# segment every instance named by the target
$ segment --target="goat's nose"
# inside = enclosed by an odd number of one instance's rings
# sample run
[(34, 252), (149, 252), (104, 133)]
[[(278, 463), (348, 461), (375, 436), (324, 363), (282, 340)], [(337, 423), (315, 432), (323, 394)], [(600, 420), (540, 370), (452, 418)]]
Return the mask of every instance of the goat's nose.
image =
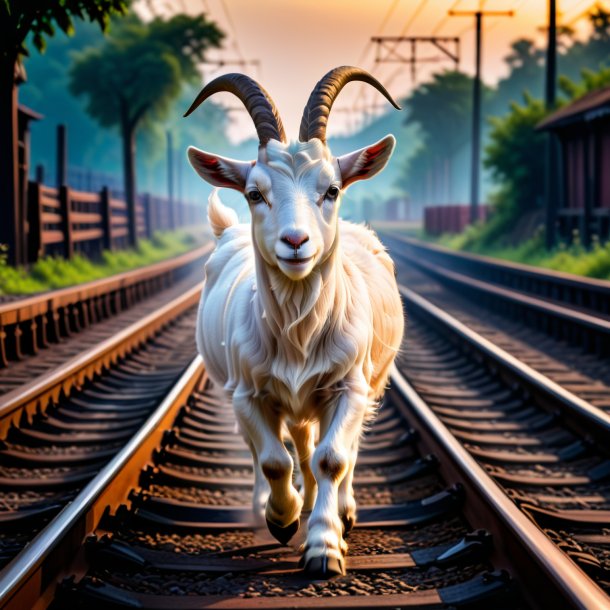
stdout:
[(297, 249), (304, 243), (305, 243), (309, 240), (309, 236), (303, 231), (294, 230), (284, 233), (281, 238), (281, 241), (287, 244), (292, 248)]

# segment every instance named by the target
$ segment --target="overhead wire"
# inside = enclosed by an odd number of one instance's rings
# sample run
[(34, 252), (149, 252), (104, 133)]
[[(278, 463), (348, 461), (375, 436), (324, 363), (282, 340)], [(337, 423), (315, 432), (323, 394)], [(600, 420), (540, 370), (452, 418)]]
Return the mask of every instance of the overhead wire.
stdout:
[[(358, 107), (362, 108), (366, 108), (365, 98), (367, 89), (365, 84), (361, 83), (350, 110), (352, 115), (352, 125), (356, 122), (354, 116), (359, 112)], [(400, 0), (392, 0), (376, 32), (377, 37), (381, 35), (400, 2)], [(362, 63), (373, 46), (373, 41), (369, 39), (362, 52), (356, 65), (358, 66)], [(376, 61), (372, 60), (369, 64), (368, 72), (374, 72), (378, 66)]]

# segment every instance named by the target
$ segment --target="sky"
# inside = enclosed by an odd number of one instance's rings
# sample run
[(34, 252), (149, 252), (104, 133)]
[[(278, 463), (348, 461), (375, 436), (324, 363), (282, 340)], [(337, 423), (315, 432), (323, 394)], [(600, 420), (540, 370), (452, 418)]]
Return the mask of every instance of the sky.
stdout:
[[(437, 36), (460, 37), (460, 69), (474, 74), (475, 56), (475, 21), (473, 16), (448, 17), (448, 11), (514, 11), (514, 17), (488, 16), (484, 21), (482, 68), (484, 81), (492, 84), (507, 73), (503, 59), (509, 52), (511, 42), (520, 37), (534, 38), (542, 47), (545, 37), (543, 29), (547, 21), (547, 0), (193, 0), (139, 0), (135, 5), (143, 16), (154, 14), (166, 15), (174, 12), (207, 13), (227, 34), (223, 50), (209, 53), (209, 59), (248, 62), (244, 65), (203, 66), (205, 80), (226, 72), (245, 72), (260, 82), (269, 93), (278, 107), (289, 138), (296, 138), (303, 108), (316, 82), (331, 68), (342, 65), (354, 65), (368, 70), (384, 84), (395, 98), (407, 95), (413, 86), (409, 66), (403, 63), (376, 62), (377, 46), (370, 42), (371, 36)], [(352, 82), (344, 88), (333, 108), (328, 133), (334, 135), (357, 130), (372, 114), (384, 111), (390, 105), (371, 87)], [(587, 9), (596, 4), (590, 0), (558, 0), (559, 21), (571, 24), (580, 34), (585, 35)], [(455, 66), (448, 58), (436, 61), (442, 54), (429, 44), (418, 45), (418, 55), (435, 61), (417, 66), (417, 82), (422, 83), (434, 71)], [(256, 135), (250, 120), (244, 112), (232, 111), (229, 135), (235, 141)], [(239, 107), (239, 102), (228, 93), (215, 95), (216, 101), (231, 108)], [(393, 53), (408, 56), (408, 44), (403, 43), (393, 47)], [(602, 0), (607, 7), (610, 0)]]

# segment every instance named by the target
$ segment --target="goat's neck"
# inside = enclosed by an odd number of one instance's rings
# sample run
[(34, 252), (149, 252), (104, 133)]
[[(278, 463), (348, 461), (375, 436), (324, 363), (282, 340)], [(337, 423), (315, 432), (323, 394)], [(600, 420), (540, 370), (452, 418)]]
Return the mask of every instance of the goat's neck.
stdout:
[(336, 296), (345, 293), (343, 271), (340, 262), (340, 250), (337, 242), (329, 256), (303, 280), (293, 281), (286, 277), (279, 269), (268, 266), (257, 252), (256, 257), (257, 295), (270, 331), (277, 342), (278, 350), (285, 349), (297, 359), (302, 360), (307, 358), (310, 346), (314, 345), (334, 318), (345, 305), (345, 300)]

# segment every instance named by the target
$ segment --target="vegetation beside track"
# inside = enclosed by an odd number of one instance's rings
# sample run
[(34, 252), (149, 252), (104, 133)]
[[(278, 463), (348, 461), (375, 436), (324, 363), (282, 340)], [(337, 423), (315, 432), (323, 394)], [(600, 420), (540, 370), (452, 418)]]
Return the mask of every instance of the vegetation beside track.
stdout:
[(578, 234), (574, 235), (571, 244), (560, 243), (557, 248), (549, 251), (545, 247), (543, 230), (538, 230), (533, 237), (515, 246), (505, 246), (481, 244), (477, 238), (482, 229), (479, 225), (468, 228), (462, 235), (443, 235), (435, 240), (421, 232), (416, 236), (456, 250), (465, 251), (524, 264), (600, 279), (610, 280), (610, 242), (603, 244), (594, 239), (591, 249), (588, 250), (582, 246)]
[(5, 251), (0, 256), (0, 294), (29, 294), (61, 288), (99, 279), (165, 260), (189, 251), (202, 244), (203, 231), (185, 230), (177, 230), (169, 232), (157, 233), (149, 240), (140, 240), (137, 248), (118, 251), (104, 251), (100, 260), (92, 260), (81, 254), (75, 255), (71, 260), (50, 256), (42, 258), (29, 268), (8, 266)]

